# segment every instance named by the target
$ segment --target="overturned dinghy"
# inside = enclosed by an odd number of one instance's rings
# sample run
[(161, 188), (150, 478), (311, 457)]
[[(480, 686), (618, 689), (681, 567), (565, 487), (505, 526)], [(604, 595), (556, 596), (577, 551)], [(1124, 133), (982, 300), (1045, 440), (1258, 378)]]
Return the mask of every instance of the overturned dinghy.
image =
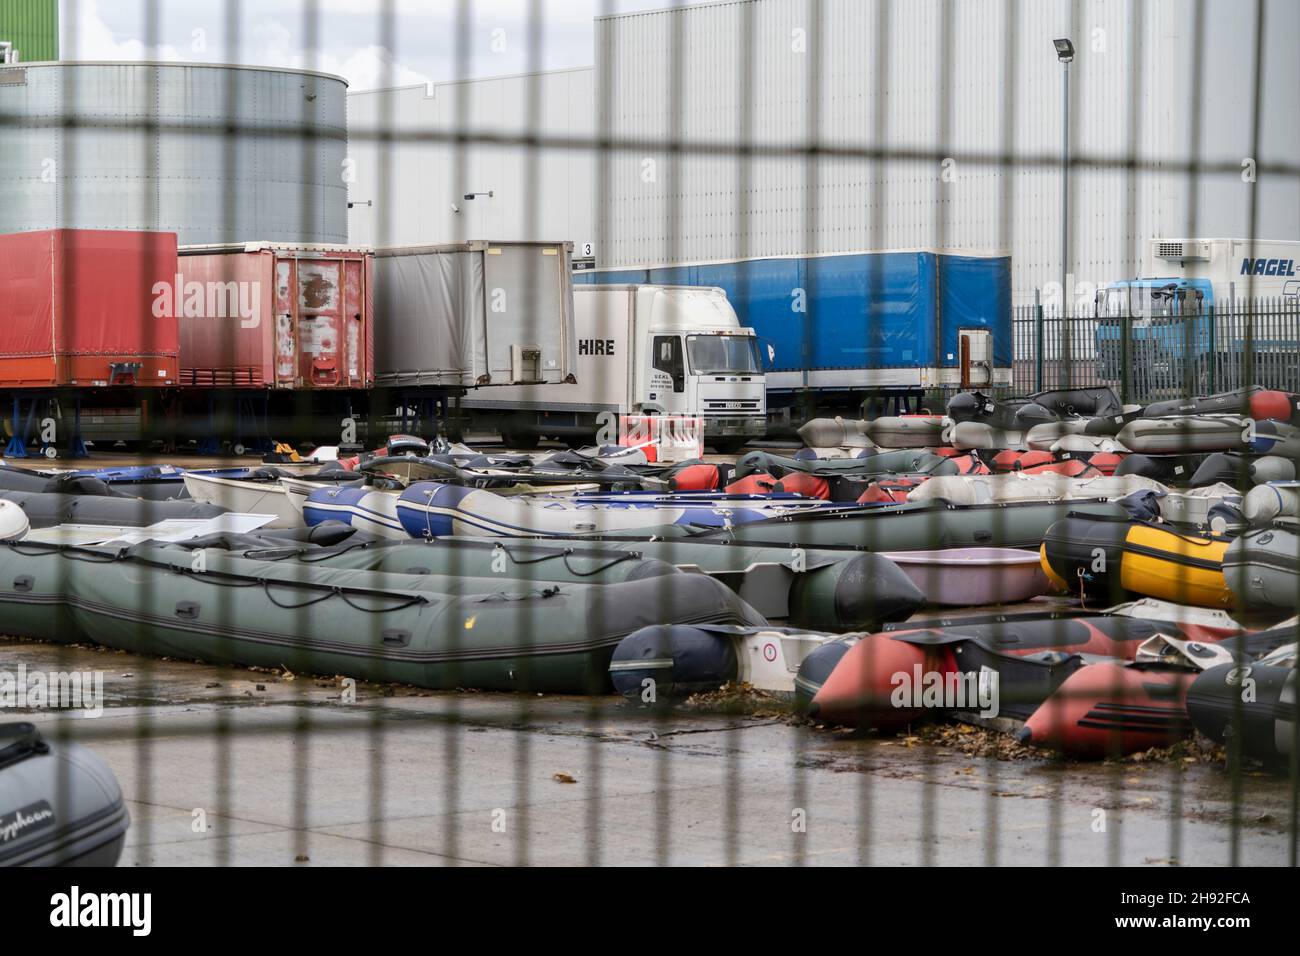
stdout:
[(1164, 455), (1206, 452), (1242, 451), (1250, 447), (1252, 431), (1241, 417), (1226, 415), (1200, 415), (1174, 418), (1148, 418), (1132, 420), (1118, 432), (1117, 439), (1124, 447), (1133, 452), (1151, 455)]
[(89, 641), (130, 652), (328, 674), (344, 674), (365, 680), (406, 683), (434, 689), (470, 688), (565, 693), (608, 692), (608, 663), (615, 647), (631, 631), (656, 623), (764, 625), (766, 621), (723, 584), (702, 575), (676, 574), (669, 587), (658, 577), (602, 585), (554, 584), (539, 587), (522, 582), (309, 568), (207, 552), (199, 572), (188, 549), (144, 545), (120, 551), (0, 543), (0, 580), (22, 582), (15, 590), (0, 590), (0, 612), (9, 633), (46, 640)]
[(1132, 594), (1203, 607), (1217, 608), (1234, 606), (1234, 597), (1225, 579), (1224, 556), (1231, 542), (1218, 535), (1185, 533), (1145, 522), (1101, 520), (1072, 515), (1050, 527), (1044, 536), (1040, 552), (1045, 572), (1055, 585), (1068, 593), (1092, 595), (1115, 603)]
[(931, 604), (956, 607), (1016, 603), (1047, 593), (1049, 584), (1035, 552), (1019, 549), (974, 547), (951, 549), (884, 552), (881, 556), (892, 560), (911, 580)]
[(0, 866), (116, 866), (121, 853), (130, 820), (118, 782), (104, 762), (88, 749), (72, 741), (47, 742), (32, 723), (0, 723)]

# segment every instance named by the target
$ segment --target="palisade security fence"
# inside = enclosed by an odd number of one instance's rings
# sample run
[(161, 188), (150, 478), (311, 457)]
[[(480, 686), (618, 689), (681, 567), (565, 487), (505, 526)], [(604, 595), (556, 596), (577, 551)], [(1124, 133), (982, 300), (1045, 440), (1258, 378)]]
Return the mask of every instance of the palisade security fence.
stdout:
[[(1236, 630), (1222, 601), (1185, 619), (1106, 616), (1082, 565), (1061, 594), (1026, 608), (923, 608), (903, 622), (876, 553), (1003, 545), (1033, 557), (1041, 541), (1030, 508), (1121, 518), (1114, 502), (856, 507), (858, 489), (830, 513), (738, 521), (715, 499), (679, 508), (658, 527), (633, 522), (658, 502), (589, 500), (564, 533), (520, 523), (511, 468), (495, 433), (431, 434), (465, 383), (397, 391), (353, 386), (337, 345), (330, 282), (293, 272), (331, 247), (381, 248), (519, 242), (568, 247), (597, 269), (705, 271), (785, 324), (787, 376), (768, 404), (851, 418), (864, 398), (975, 387), (999, 395), (1106, 385), (1129, 404), (1260, 385), (1300, 392), (1300, 321), (1294, 301), (1260, 301), (1242, 278), (1237, 300), (1176, 317), (1058, 313), (1072, 286), (1138, 274), (1142, 244), (1154, 234), (1266, 237), (1296, 206), (1294, 4), (1059, 0), (742, 0), (659, 10), (640, 2), (591, 4), (592, 68), (548, 71), (548, 43), (576, 27), (557, 0), (513, 4), (295, 3), (285, 32), (302, 51), (271, 65), (248, 63), (256, 18), (282, 7), (229, 1), (175, 12), (172, 4), (143, 4), (144, 49), (206, 28), (206, 58), (241, 66), (73, 63), (0, 66), (0, 231), (151, 229), (205, 246), (265, 245), (286, 257), (268, 316), (295, 360), (282, 387), (47, 379), (44, 345), (16, 357), (42, 378), (4, 386), (19, 431), (19, 401), (94, 406), (89, 418), (155, 422), (181, 407), (178, 434), (121, 433), (149, 456), (105, 462), (283, 469), (244, 476), (269, 495), (236, 511), (273, 509), (305, 469), (264, 446), (279, 434), (358, 452), (381, 447), (394, 421), (441, 439), (403, 474), (313, 490), (313, 529), (215, 528), (199, 539), (73, 530), (60, 540), (0, 542), (0, 675), (88, 672), (104, 679), (103, 718), (30, 704), (21, 711), (54, 746), (83, 745), (101, 756), (120, 782), (133, 818), (123, 862), (139, 864), (1296, 864), (1300, 845), (1294, 667), (1266, 731), (1242, 731), (1252, 703), (1234, 693), (1221, 706), (1234, 729), (1221, 745), (1193, 735), (1180, 703), (1191, 671), (1150, 666), (1136, 706), (1102, 700), (1075, 723), (1140, 733), (1159, 726), (1183, 735), (1167, 747), (1099, 748), (1088, 762), (1027, 745), (1014, 733), (1044, 689), (1169, 628), (1199, 645)], [(741, 680), (746, 662), (795, 660), (815, 643), (871, 669), (903, 648), (906, 661), (864, 697), (897, 717), (881, 732), (808, 716)], [(855, 256), (891, 251), (1010, 261), (992, 312), (956, 300), (962, 320), (946, 327), (922, 278), (881, 284)], [(1003, 709), (953, 704), (936, 720), (926, 699), (892, 694), (974, 633), (991, 641), (966, 687)], [(3, 493), (82, 526), (96, 481), (165, 482), (171, 474), (32, 477), (32, 490)], [(373, 36), (381, 90), (344, 92), (322, 51), (343, 30)], [(403, 56), (446, 39), (450, 81), (401, 85)], [(626, 489), (551, 441), (539, 453), (580, 471), (565, 492)], [(666, 625), (621, 665), (638, 680), (626, 698), (612, 692), (611, 657), (633, 631)], [(686, 375), (680, 337), (642, 369), (667, 396)], [(184, 371), (183, 348), (146, 320), (136, 352)], [(798, 264), (798, 286), (737, 265), (761, 258)], [(83, 5), (65, 2), (63, 57), (75, 60)], [(541, 349), (528, 340), (504, 354), (524, 382)], [(992, 665), (1011, 659), (1031, 676), (997, 694)], [(0, 324), (34, 296), (0, 280)], [(1172, 572), (1175, 597), (1196, 591), (1205, 562)], [(49, 800), (63, 814), (84, 790), (64, 775)], [(796, 452), (792, 444), (754, 443), (774, 469)], [(502, 77), (491, 56), (520, 49), (522, 74)], [(484, 294), (483, 330), (516, 300)], [(230, 355), (253, 313), (226, 315)], [(1201, 530), (1178, 534), (1188, 550), (1224, 544)], [(1230, 653), (1244, 680), (1255, 663), (1240, 639)], [(963, 379), (972, 356), (1005, 378)], [(248, 429), (267, 462), (236, 457)], [(810, 366), (828, 341), (850, 358)], [(1051, 40), (1069, 35), (1078, 54), (1066, 65)], [(1250, 755), (1261, 738), (1277, 745), (1271, 765)], [(99, 494), (107, 515), (123, 495)], [(1282, 614), (1243, 622), (1264, 630)]]
[(1098, 315), (1095, 309), (1082, 310), (1062, 317), (1036, 305), (1016, 308), (1014, 320), (1014, 370), (1011, 391), (1020, 396), (1051, 389), (1110, 387), (1127, 403), (1144, 404), (1181, 397), (1238, 390), (1253, 385), (1290, 392), (1300, 391), (1300, 300), (1276, 298), (1248, 301), (1224, 299), (1211, 307), (1167, 316)]

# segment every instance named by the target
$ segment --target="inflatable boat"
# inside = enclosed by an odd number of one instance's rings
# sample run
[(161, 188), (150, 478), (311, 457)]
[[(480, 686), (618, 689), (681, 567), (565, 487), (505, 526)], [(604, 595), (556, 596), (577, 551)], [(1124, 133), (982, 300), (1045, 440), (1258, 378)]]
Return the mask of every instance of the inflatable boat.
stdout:
[(1293, 398), (1284, 392), (1263, 389), (1260, 385), (1206, 396), (1152, 403), (1145, 408), (1144, 415), (1151, 418), (1160, 417), (1224, 413), (1250, 417), (1258, 420), (1273, 419), (1288, 421), (1294, 414)]
[(0, 491), (0, 500), (9, 500), (24, 511), (32, 528), (44, 528), (65, 524), (82, 524), (139, 527), (171, 519), (205, 519), (225, 513), (226, 508), (185, 500), (154, 500), (90, 495)]
[(958, 474), (958, 466), (948, 459), (925, 450), (902, 450), (874, 454), (864, 458), (802, 460), (761, 451), (749, 452), (736, 462), (734, 474), (737, 479), (753, 474), (766, 474), (778, 478), (794, 472), (802, 472), (828, 478), (848, 475), (862, 477), (895, 474)]
[(1030, 716), (1016, 736), (1021, 742), (1054, 749), (1070, 757), (1084, 759), (1117, 757), (1177, 742), (1193, 730), (1185, 706), (1186, 693), (1196, 674), (1189, 670), (1163, 666), (1100, 662), (1081, 668), (1069, 676)]
[(184, 485), (193, 500), (220, 506), (229, 511), (273, 515), (275, 519), (266, 526), (272, 528), (290, 528), (303, 526), (303, 517), (300, 509), (293, 507), (280, 483), (280, 475), (269, 469), (240, 479), (225, 478), (196, 472), (187, 472), (183, 477)]
[(1300, 536), (1295, 529), (1275, 526), (1251, 531), (1237, 538), (1226, 550), (1223, 560), (1223, 574), (1239, 605), (1244, 607), (1290, 609), (1300, 608)]
[(609, 691), (608, 664), (614, 649), (628, 633), (652, 624), (732, 624), (761, 627), (767, 623), (724, 584), (704, 575), (674, 574), (669, 587), (661, 576), (608, 584), (550, 584), (312, 568), (206, 552), (204, 570), (195, 572), (191, 551), (173, 546), (140, 545), (126, 550), (61, 548), (0, 542), (0, 580), (21, 585), (0, 592), (0, 610), (7, 632), (46, 641), (87, 641), (130, 652), (226, 664), (289, 668), (300, 673), (341, 674), (365, 680), (404, 683), (435, 689), (472, 688), (562, 693), (601, 693)]
[[(431, 482), (418, 482), (402, 492), (394, 505), (401, 525), (411, 537), (420, 538), (459, 534), (515, 537), (586, 536), (619, 533), (654, 534), (667, 527), (700, 528), (725, 528), (805, 509), (808, 503), (805, 498), (787, 502), (751, 495), (707, 497), (694, 504), (688, 496), (671, 502), (637, 501), (587, 503), (566, 497), (504, 497), (493, 492)], [(309, 523), (314, 519), (310, 504), (317, 499), (314, 492), (303, 515)]]
[[(756, 548), (696, 541), (538, 543), (496, 539), (446, 538), (411, 541), (342, 542), (332, 547), (295, 547), (258, 536), (257, 540), (228, 540), (218, 545), (261, 560), (295, 560), (318, 567), (411, 574), (459, 576), (531, 583), (612, 583), (661, 575), (676, 570), (709, 575), (723, 582), (768, 620), (786, 621), (797, 627), (837, 630), (873, 627), (910, 617), (926, 600), (896, 564), (879, 555), (855, 552)], [(219, 546), (201, 540), (189, 543), (191, 547)]]
[(1003, 474), (975, 476), (934, 477), (909, 492), (908, 501), (944, 500), (953, 505), (973, 505), (999, 502), (1052, 501), (1087, 499), (1117, 499), (1141, 491), (1166, 492), (1166, 487), (1153, 480), (1136, 476), (1113, 477), (1073, 478), (1054, 474), (1017, 471)]
[(1246, 493), (1241, 503), (1242, 514), (1251, 525), (1265, 525), (1279, 518), (1300, 519), (1300, 481), (1276, 481), (1256, 486)]
[(663, 536), (688, 537), (783, 548), (848, 548), (872, 551), (926, 550), (968, 547), (1037, 548), (1049, 527), (1070, 513), (1127, 520), (1128, 513), (1117, 501), (1039, 502), (955, 506), (939, 501), (829, 509), (789, 515), (713, 531), (695, 531), (682, 527), (661, 529)]
[(1130, 451), (1141, 454), (1162, 455), (1208, 452), (1241, 451), (1252, 447), (1246, 421), (1235, 415), (1198, 415), (1173, 418), (1141, 418), (1128, 423), (1117, 433), (1117, 440)]
[(32, 722), (0, 723), (0, 866), (115, 866), (121, 854), (130, 820), (119, 785), (106, 764), (90, 750), (72, 741), (47, 742)]
[(1185, 533), (1153, 524), (1119, 520), (1100, 520), (1073, 514), (1051, 526), (1042, 539), (1041, 554), (1044, 569), (1052, 583), (1069, 594), (1083, 594), (1116, 603), (1128, 595), (1139, 595), (1204, 607), (1233, 607), (1235, 601), (1225, 578), (1224, 560), (1230, 541), (1222, 536)]
[[(713, 625), (656, 625), (633, 632), (616, 647), (608, 669), (615, 690), (634, 702), (659, 703), (717, 689), (725, 684), (745, 683), (756, 689), (793, 697), (800, 666), (809, 654), (836, 635), (801, 630)], [(653, 699), (647, 699), (647, 687), (654, 687)]]
[(1235, 662), (1223, 664), (1204, 671), (1191, 683), (1186, 696), (1186, 707), (1190, 720), (1201, 733), (1221, 743), (1236, 739), (1245, 755), (1270, 763), (1283, 762), (1293, 757), (1296, 751), (1296, 671), (1293, 665), (1280, 666), (1268, 663), (1260, 662), (1241, 664)]

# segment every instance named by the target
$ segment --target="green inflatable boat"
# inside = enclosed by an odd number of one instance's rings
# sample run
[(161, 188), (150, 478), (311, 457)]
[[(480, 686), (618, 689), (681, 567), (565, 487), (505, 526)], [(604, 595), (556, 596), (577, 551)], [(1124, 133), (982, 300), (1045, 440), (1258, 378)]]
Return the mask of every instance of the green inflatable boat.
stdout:
[[(535, 543), (509, 539), (452, 537), (409, 541), (352, 539), (331, 547), (242, 547), (238, 537), (216, 543), (247, 556), (272, 561), (293, 560), (316, 567), (410, 574), (489, 579), (484, 587), (502, 587), (505, 582), (589, 584), (619, 583), (683, 571), (703, 573), (722, 581), (768, 620), (781, 620), (803, 628), (839, 630), (866, 629), (907, 618), (925, 603), (925, 596), (895, 563), (881, 555), (844, 551), (755, 547), (708, 540), (574, 542), (569, 546), (550, 539)], [(200, 539), (180, 546), (210, 548), (214, 541)]]
[(764, 619), (724, 584), (707, 576), (669, 572), (607, 584), (551, 583), (332, 568), (293, 562), (274, 563), (211, 550), (197, 552), (174, 546), (148, 544), (117, 550), (6, 542), (0, 545), (0, 616), (7, 634), (60, 642), (88, 641), (136, 653), (351, 676), (363, 680), (406, 683), (434, 689), (472, 688), (560, 693), (608, 693), (608, 664), (621, 638), (642, 626), (660, 623), (717, 623), (761, 625)]

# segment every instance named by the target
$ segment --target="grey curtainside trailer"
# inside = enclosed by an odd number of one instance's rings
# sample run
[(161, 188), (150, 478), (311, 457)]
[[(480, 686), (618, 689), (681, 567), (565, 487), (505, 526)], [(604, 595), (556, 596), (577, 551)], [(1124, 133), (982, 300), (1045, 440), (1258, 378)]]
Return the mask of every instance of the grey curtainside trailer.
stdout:
[(379, 248), (375, 253), (375, 380), (378, 387), (472, 387), (534, 383), (553, 384), (573, 383), (576, 358), (571, 270), (572, 242), (471, 241), (449, 244)]

